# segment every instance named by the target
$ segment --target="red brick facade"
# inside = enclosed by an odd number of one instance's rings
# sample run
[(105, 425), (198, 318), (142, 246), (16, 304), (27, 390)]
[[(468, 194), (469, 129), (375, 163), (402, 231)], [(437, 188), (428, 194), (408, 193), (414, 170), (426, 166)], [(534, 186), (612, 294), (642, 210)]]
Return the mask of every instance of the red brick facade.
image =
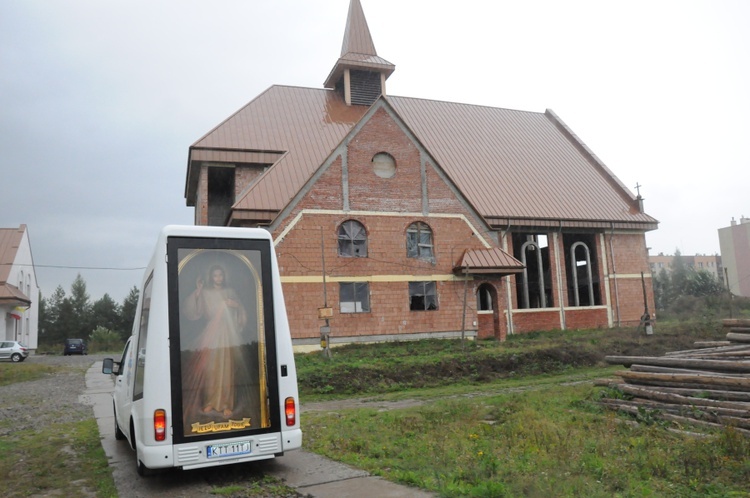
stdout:
[[(518, 275), (509, 277), (472, 275), (467, 281), (453, 271), (465, 251), (504, 245), (513, 256), (512, 239), (515, 228), (506, 233), (487, 225), (419, 144), (411, 140), (403, 124), (393, 114), (384, 100), (374, 106), (372, 114), (338, 147), (270, 227), (274, 235), (291, 329), (296, 344), (314, 344), (324, 322), (318, 318), (318, 308), (332, 307), (331, 338), (334, 342), (389, 340), (403, 338), (475, 336), (503, 340), (508, 335), (540, 330), (636, 325), (644, 311), (641, 272), (646, 273), (649, 307), (654, 308), (644, 233), (609, 233), (588, 231), (589, 249), (595, 263), (598, 303), (591, 306), (571, 306), (563, 233), (534, 231), (547, 236), (551, 301), (546, 309), (519, 309)], [(338, 254), (338, 228), (349, 219), (363, 224), (367, 234), (367, 257), (348, 257)], [(407, 257), (407, 228), (414, 222), (425, 222), (432, 230), (434, 261)], [(340, 283), (365, 282), (369, 285), (369, 312), (342, 313), (339, 306)], [(410, 311), (409, 282), (436, 282), (438, 309), (428, 311)], [(373, 157), (383, 151), (394, 158), (397, 172), (389, 179), (374, 174)], [(196, 207), (196, 224), (206, 224), (206, 167), (201, 170)], [(493, 310), (478, 312), (476, 292), (480, 284), (490, 285)], [(254, 168), (236, 168), (235, 191), (239, 192), (260, 173)]]

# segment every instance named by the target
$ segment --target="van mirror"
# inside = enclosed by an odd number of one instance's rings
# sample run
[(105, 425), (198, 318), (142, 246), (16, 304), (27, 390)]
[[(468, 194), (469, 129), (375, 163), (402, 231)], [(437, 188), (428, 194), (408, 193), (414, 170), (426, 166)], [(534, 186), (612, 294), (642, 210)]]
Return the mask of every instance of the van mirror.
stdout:
[(106, 358), (103, 360), (102, 369), (102, 373), (104, 374), (108, 374), (108, 375), (113, 373), (114, 361), (112, 358)]

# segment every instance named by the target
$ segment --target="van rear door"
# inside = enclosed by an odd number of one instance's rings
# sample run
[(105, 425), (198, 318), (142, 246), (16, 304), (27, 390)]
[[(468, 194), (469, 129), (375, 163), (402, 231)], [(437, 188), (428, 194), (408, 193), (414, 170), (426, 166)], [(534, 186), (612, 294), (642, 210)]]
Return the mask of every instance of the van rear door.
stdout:
[[(182, 237), (169, 237), (167, 242), (172, 406), (173, 444), (206, 442), (224, 438), (237, 438), (281, 431), (275, 345), (274, 298), (272, 290), (271, 240), (249, 239)], [(245, 449), (223, 446), (216, 451), (235, 453)]]

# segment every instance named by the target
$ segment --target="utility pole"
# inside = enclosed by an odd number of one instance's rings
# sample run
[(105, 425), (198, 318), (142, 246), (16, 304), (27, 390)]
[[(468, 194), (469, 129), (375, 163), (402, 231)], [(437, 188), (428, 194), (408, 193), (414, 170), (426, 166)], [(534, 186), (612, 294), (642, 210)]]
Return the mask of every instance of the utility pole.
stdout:
[(319, 312), (319, 317), (325, 317), (325, 325), (320, 327), (321, 345), (324, 356), (330, 359), (332, 357), (330, 349), (330, 317), (333, 311), (328, 307), (327, 298), (326, 280), (325, 259), (325, 251), (323, 231), (323, 227), (321, 225), (321, 246), (322, 268), (323, 293), (324, 295), (324, 307)]

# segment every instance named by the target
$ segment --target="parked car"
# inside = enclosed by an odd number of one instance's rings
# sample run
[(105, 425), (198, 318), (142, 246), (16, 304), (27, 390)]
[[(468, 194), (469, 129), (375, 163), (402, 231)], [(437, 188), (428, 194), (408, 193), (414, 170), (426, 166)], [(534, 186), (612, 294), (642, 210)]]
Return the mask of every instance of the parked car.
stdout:
[(81, 339), (65, 339), (65, 345), (63, 354), (66, 356), (69, 355), (76, 354), (87, 355), (87, 348), (85, 342)]
[(9, 359), (14, 362), (22, 362), (29, 356), (29, 350), (25, 345), (17, 341), (2, 341), (0, 344), (0, 359)]

